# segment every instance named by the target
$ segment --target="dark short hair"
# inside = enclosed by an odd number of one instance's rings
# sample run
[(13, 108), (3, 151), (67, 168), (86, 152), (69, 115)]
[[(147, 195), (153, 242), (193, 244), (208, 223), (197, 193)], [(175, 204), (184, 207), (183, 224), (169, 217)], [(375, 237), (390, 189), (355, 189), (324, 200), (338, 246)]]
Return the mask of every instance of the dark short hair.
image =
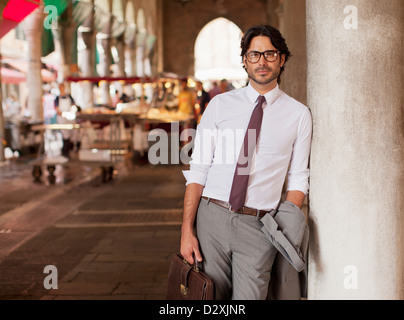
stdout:
[[(248, 50), (251, 44), (252, 39), (258, 36), (267, 36), (271, 41), (272, 45), (284, 55), (285, 55), (285, 63), (286, 63), (292, 55), (288, 48), (285, 40), (279, 30), (271, 26), (267, 25), (260, 25), (256, 26), (251, 26), (245, 33), (241, 41), (241, 57), (244, 57)], [(282, 82), (281, 81), (280, 77), (285, 68), (285, 64), (281, 67), (280, 73), (278, 79), (278, 83)], [(244, 69), (246, 69), (244, 63), (243, 64)]]

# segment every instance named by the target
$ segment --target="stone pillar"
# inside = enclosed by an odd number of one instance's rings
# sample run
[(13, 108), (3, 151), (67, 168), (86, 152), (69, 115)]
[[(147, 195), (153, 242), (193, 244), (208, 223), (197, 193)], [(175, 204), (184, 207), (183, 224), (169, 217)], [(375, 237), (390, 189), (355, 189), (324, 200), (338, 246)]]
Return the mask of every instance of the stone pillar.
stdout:
[[(111, 33), (113, 19), (112, 12), (112, 0), (108, 0), (109, 11), (108, 9), (109, 16), (108, 20), (102, 29), (102, 31), (97, 34), (97, 40), (100, 45), (99, 49), (99, 62), (100, 66), (99, 73), (100, 77), (111, 77), (111, 71), (110, 69), (112, 61), (111, 46), (112, 42)], [(101, 99), (101, 103), (105, 105), (111, 105), (110, 86), (109, 82), (105, 81), (101, 81), (100, 84)]]
[[(56, 51), (60, 54), (60, 60), (58, 74), (58, 82), (61, 83), (65, 82), (66, 78), (71, 75), (72, 49), (73, 42), (75, 38), (74, 35), (75, 29), (76, 27), (73, 21), (73, 6), (72, 2), (68, 2), (66, 10), (61, 14), (58, 20), (57, 24), (57, 28), (53, 29), (52, 30), (54, 38)], [(70, 82), (66, 83), (68, 93), (70, 91)]]
[(267, 23), (270, 25), (276, 27), (274, 28), (279, 28), (279, 16), (277, 12), (277, 7), (278, 9), (280, 0), (266, 0), (267, 6)]
[(118, 55), (117, 68), (117, 72), (116, 76), (119, 77), (124, 77), (126, 76), (125, 67), (125, 43), (124, 34), (114, 39), (115, 45)]
[[(83, 24), (83, 25), (78, 28), (79, 33), (83, 41), (84, 47), (78, 52), (81, 58), (81, 62), (80, 67), (83, 77), (91, 77), (95, 76), (95, 47), (96, 43), (95, 39), (94, 16), (94, 7), (95, 1), (93, 0), (91, 2), (92, 8), (91, 12), (89, 16)], [(90, 108), (94, 106), (94, 102), (93, 83), (85, 81), (80, 84), (82, 88), (83, 92), (83, 104), (82, 109), (84, 110)]]
[(163, 38), (163, 6), (162, 1), (164, 0), (157, 0), (156, 7), (157, 5), (156, 12), (156, 17), (157, 15), (156, 24), (156, 32), (157, 38), (156, 49), (157, 47), (156, 53), (157, 57), (156, 58), (157, 62), (156, 63), (156, 74), (162, 73), (164, 70), (164, 57), (163, 46), (164, 43)]
[(144, 77), (145, 75), (145, 55), (146, 39), (147, 35), (146, 33), (146, 29), (140, 29), (136, 36), (136, 75), (139, 77)]
[[(5, 161), (5, 157), (4, 152), (5, 146), (4, 141), (5, 143), (5, 121), (3, 113), (3, 109), (1, 106), (0, 111), (0, 164)], [(7, 4), (6, 0), (1, 0), (0, 3), (0, 13), (2, 13)], [(2, 88), (1, 81), (1, 72), (0, 74), (0, 101), (2, 101), (2, 93), (1, 86)], [(0, 24), (2, 20), (2, 14), (0, 16)], [(1, 49), (0, 52), (0, 59), (2, 58), (1, 55)], [(0, 69), (1, 67), (1, 60), (0, 62)], [(1, 40), (0, 42), (0, 48), (1, 46)]]
[(285, 39), (292, 54), (292, 56), (285, 66), (285, 70), (282, 76), (281, 89), (303, 104), (307, 104), (307, 63), (306, 40), (306, 0), (301, 0), (297, 1), (293, 0), (284, 0), (278, 10), (282, 17), (281, 32)]
[(43, 6), (41, 6), (36, 9), (29, 15), (25, 19), (23, 23), (25, 36), (28, 44), (28, 68), (26, 76), (26, 82), (28, 90), (26, 109), (28, 109), (31, 121), (43, 121), (42, 91), (42, 82), (41, 71), (42, 67), (41, 56), (41, 38), (43, 30), (43, 23), (44, 19)]
[(126, 32), (128, 33), (128, 34), (125, 40), (125, 54), (124, 52), (125, 58), (125, 72), (128, 77), (132, 77), (135, 76), (136, 70), (136, 28), (134, 24), (130, 26), (130, 30)]
[(135, 14), (135, 9), (134, 11), (135, 4), (133, 0), (124, 2), (124, 20), (126, 21), (127, 25), (124, 36), (125, 42), (124, 54), (125, 58), (125, 74), (129, 77), (135, 76), (136, 72), (136, 67), (135, 69), (136, 61), (136, 36), (137, 28), (135, 22), (136, 19)]
[(308, 98), (308, 106), (312, 109), (314, 129), (311, 162), (310, 218), (311, 236), (309, 263), (309, 299), (404, 299), (404, 293), (404, 214), (404, 146), (403, 107), (404, 103), (403, 40), (404, 2), (400, 0), (307, 0)]

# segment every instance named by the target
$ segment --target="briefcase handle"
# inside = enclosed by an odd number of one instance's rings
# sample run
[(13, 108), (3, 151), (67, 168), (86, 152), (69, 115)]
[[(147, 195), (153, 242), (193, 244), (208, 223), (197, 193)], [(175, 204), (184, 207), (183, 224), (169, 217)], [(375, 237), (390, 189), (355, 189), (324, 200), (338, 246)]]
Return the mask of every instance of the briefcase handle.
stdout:
[(199, 273), (201, 269), (201, 265), (196, 259), (195, 255), (193, 255), (194, 261), (195, 262), (192, 266), (181, 254), (177, 254), (182, 258), (183, 263), (189, 267), (182, 270), (181, 275), (181, 285), (180, 287), (182, 296), (186, 296), (188, 292), (188, 280), (189, 274), (192, 269)]
[(195, 271), (200, 272), (198, 271), (202, 270), (201, 265), (201, 263), (197, 261), (195, 254), (193, 255), (194, 261), (195, 263), (192, 265), (181, 255), (183, 262), (188, 265), (193, 267)]

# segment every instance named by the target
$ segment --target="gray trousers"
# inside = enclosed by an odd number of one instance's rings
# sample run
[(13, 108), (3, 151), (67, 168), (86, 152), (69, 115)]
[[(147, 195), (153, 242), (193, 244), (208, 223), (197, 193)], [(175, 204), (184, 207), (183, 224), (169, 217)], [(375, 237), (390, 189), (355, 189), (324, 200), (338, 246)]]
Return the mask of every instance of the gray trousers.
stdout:
[(261, 300), (266, 299), (272, 266), (277, 253), (276, 249), (261, 230), (263, 225), (258, 217), (234, 213), (207, 200), (202, 198), (198, 209), (196, 226), (197, 234), (203, 259), (203, 269), (215, 282), (215, 299), (220, 300)]

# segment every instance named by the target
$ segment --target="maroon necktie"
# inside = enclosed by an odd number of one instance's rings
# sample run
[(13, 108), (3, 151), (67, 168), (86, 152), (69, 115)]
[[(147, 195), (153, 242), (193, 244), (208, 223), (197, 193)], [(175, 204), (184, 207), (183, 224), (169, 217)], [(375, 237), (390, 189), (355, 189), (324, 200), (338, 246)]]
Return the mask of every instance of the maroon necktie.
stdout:
[(263, 116), (263, 111), (262, 104), (266, 101), (264, 96), (259, 96), (258, 103), (254, 109), (246, 132), (234, 175), (232, 187), (229, 200), (232, 210), (237, 211), (244, 205), (247, 189), (252, 158), (259, 135)]

